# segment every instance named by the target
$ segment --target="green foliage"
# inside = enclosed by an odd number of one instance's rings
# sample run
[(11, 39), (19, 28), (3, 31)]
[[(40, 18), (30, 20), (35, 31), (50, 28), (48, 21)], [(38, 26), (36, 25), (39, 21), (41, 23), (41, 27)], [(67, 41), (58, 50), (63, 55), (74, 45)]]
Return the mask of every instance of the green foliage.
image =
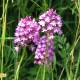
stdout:
[[(0, 75), (3, 73), (7, 74), (7, 76), (3, 78), (0, 77), (1, 79), (2, 80), (80, 80), (80, 26), (79, 20), (80, 16), (80, 1), (78, 0), (77, 1), (79, 2), (75, 2), (76, 0), (39, 0), (1, 0), (0, 3)], [(62, 18), (63, 26), (62, 25), (63, 34), (61, 35), (56, 35), (56, 36), (53, 41), (54, 43), (54, 57), (53, 62), (52, 62), (50, 67), (47, 67), (43, 65), (38, 65), (34, 64), (34, 52), (29, 51), (28, 49), (24, 49), (22, 50), (18, 53), (15, 52), (14, 47), (13, 41), (14, 37), (14, 32), (19, 20), (27, 15), (34, 17), (37, 19), (40, 14), (41, 14), (49, 8), (53, 8), (54, 10), (56, 9), (58, 14), (60, 14)], [(74, 58), (75, 59), (72, 59), (72, 54)], [(76, 34), (78, 34), (77, 37), (76, 39)], [(76, 27), (78, 27), (79, 25), (79, 28)], [(78, 33), (77, 31), (78, 29)], [(73, 62), (71, 61), (73, 60)]]

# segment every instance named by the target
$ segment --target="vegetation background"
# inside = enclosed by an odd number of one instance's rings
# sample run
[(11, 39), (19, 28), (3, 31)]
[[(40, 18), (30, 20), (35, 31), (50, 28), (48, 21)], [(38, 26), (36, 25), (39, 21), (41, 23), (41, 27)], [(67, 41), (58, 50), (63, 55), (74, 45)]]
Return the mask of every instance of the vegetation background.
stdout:
[[(80, 0), (0, 0), (0, 79), (3, 80), (80, 80)], [(24, 18), (27, 15), (34, 17), (37, 19), (40, 14), (41, 14), (49, 8), (52, 8), (57, 11), (57, 13), (61, 16), (63, 25), (62, 28), (63, 33), (61, 36), (59, 35), (58, 34), (54, 40), (54, 45), (55, 51), (54, 49), (55, 55), (54, 53), (54, 58), (53, 62), (50, 67), (43, 68), (45, 67), (42, 64), (41, 66), (39, 65), (34, 64), (34, 52), (32, 52), (27, 49), (28, 50), (23, 49), (19, 54), (16, 53), (14, 49), (14, 43), (13, 45), (14, 35), (15, 29), (17, 25), (20, 18)]]

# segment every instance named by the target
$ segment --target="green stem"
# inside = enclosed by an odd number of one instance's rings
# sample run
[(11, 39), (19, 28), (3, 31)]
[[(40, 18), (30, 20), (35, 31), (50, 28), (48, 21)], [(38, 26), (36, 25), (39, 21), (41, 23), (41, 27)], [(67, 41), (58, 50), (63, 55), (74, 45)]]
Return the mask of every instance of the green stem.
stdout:
[(54, 80), (53, 71), (53, 67), (51, 63), (51, 67), (52, 75), (52, 80)]
[(80, 9), (79, 11), (80, 7), (80, 3), (79, 0), (77, 1), (79, 2), (75, 2), (75, 5), (78, 11), (78, 16), (79, 20), (78, 18), (78, 24), (76, 32), (75, 41), (74, 39), (73, 47), (71, 53), (71, 58), (70, 71), (70, 80), (72, 80), (73, 75), (72, 71), (72, 67), (74, 60), (74, 51), (76, 46), (76, 42), (78, 37), (80, 25)]
[(44, 11), (46, 11), (46, 0), (42, 0), (44, 1)]
[(24, 48), (23, 51), (22, 56), (18, 65), (17, 68), (15, 75), (14, 80), (18, 80), (19, 75), (19, 71), (20, 67), (25, 55), (25, 52), (26, 48)]
[[(2, 51), (1, 49), (2, 53), (2, 57), (1, 68), (1, 73), (3, 73), (3, 55), (4, 57), (3, 52), (4, 48), (3, 50), (4, 44), (4, 40), (3, 39), (5, 36), (3, 32), (5, 28), (5, 23), (4, 19), (5, 21), (4, 12), (4, 8), (5, 0), (3, 0), (3, 17), (2, 15), (3, 20), (3, 24), (2, 31), (1, 43), (1, 47)], [(1, 79), (2, 80), (3, 80), (2, 76)]]
[[(8, 0), (7, 1), (5, 5), (5, 0), (3, 0), (3, 10), (2, 19), (3, 21), (2, 30), (1, 43), (1, 47), (0, 47), (2, 50), (1, 49), (2, 55), (1, 68), (1, 73), (3, 73), (3, 63), (4, 51), (5, 40), (6, 28), (6, 20), (7, 10), (8, 4)], [(1, 77), (1, 80), (3, 80), (3, 77)]]
[(42, 80), (45, 80), (45, 68), (46, 70), (45, 66), (46, 67), (44, 63), (43, 67), (44, 65), (43, 72), (43, 76)]
[(36, 79), (34, 80), (38, 80), (38, 76), (41, 68), (41, 64), (39, 68), (39, 70), (38, 68)]
[(77, 74), (79, 69), (80, 59), (80, 53), (79, 51), (79, 56), (77, 62), (78, 60), (77, 64), (74, 77), (74, 80), (77, 80)]

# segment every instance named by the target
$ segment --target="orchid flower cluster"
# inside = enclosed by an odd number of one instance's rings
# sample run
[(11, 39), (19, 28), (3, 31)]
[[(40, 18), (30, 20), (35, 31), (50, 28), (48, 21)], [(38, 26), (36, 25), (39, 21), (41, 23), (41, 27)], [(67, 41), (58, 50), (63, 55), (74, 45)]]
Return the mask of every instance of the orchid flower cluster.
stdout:
[[(49, 65), (51, 64), (49, 63), (53, 61), (54, 51), (54, 49), (53, 40), (55, 36), (54, 34), (56, 33), (58, 34), (62, 34), (62, 29), (61, 31), (62, 23), (60, 15), (57, 14), (56, 11), (52, 10), (54, 9), (49, 9), (49, 10), (45, 12), (41, 15), (40, 14), (39, 19), (38, 23), (35, 19), (36, 18), (32, 19), (30, 16), (26, 16), (26, 17), (21, 19), (19, 22), (14, 34), (15, 36), (14, 42), (15, 46), (15, 50), (18, 52), (21, 46), (22, 47), (26, 46), (28, 47), (32, 50), (30, 51), (35, 51), (34, 63), (38, 64), (40, 65), (44, 63), (44, 64)], [(29, 43), (34, 43), (34, 45), (30, 45)], [(39, 35), (42, 34), (42, 36)]]

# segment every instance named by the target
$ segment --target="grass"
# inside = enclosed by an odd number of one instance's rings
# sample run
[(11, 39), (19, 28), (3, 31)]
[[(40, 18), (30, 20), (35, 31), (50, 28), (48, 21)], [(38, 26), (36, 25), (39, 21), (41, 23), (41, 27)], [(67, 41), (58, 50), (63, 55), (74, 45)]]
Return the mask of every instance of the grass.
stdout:
[[(78, 0), (77, 1), (77, 3), (75, 0), (71, 1), (72, 0), (65, 0), (67, 1), (61, 0), (60, 2), (57, 0), (41, 0), (43, 1), (37, 0), (2, 0), (4, 1), (0, 1), (0, 79), (3, 80), (80, 80), (80, 1)], [(57, 11), (57, 13), (61, 15), (63, 24), (62, 28), (63, 32), (63, 33), (60, 37), (58, 34), (54, 40), (54, 59), (49, 68), (45, 67), (45, 65), (38, 65), (34, 64), (34, 52), (29, 51), (27, 48), (23, 48), (19, 53), (16, 53), (14, 49), (14, 45), (13, 42), (15, 29), (17, 25), (20, 18), (24, 17), (27, 15), (38, 18), (38, 16), (48, 9), (51, 8), (58, 10)], [(6, 76), (1, 75), (3, 74), (6, 74)]]

